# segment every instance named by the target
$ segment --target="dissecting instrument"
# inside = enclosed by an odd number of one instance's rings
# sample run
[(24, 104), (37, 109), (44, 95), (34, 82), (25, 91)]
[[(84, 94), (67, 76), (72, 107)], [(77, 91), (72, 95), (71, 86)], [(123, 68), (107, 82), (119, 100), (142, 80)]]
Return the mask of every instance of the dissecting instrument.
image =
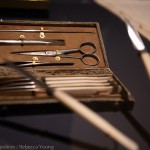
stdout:
[(62, 45), (65, 45), (65, 41), (63, 40), (0, 40), (0, 46), (5, 45), (23, 45), (21, 46), (26, 45), (60, 45), (58, 46)]
[(0, 32), (23, 32), (36, 33), (44, 32), (45, 33), (93, 33), (95, 32), (89, 31), (69, 31), (65, 30), (67, 31), (63, 30), (0, 30)]
[[(12, 54), (26, 55), (37, 56), (45, 56), (54, 57), (58, 56), (64, 58), (80, 59), (85, 65), (92, 66), (98, 65), (100, 60), (98, 56), (94, 54), (96, 52), (96, 48), (95, 44), (94, 44), (91, 42), (85, 42), (81, 44), (79, 48), (74, 49), (62, 50), (49, 50), (37, 51), (33, 51), (17, 52), (12, 52)], [(71, 56), (73, 55), (69, 55), (67, 54), (77, 53), (79, 52), (79, 53), (83, 55), (79, 57)], [(87, 58), (92, 58), (92, 60), (88, 60)], [(87, 50), (89, 51), (91, 52), (87, 52)]]
[(145, 46), (143, 42), (141, 37), (140, 36), (138, 32), (135, 28), (126, 17), (125, 20), (127, 28), (128, 33), (134, 47), (138, 52), (138, 53), (140, 56), (143, 62), (149, 78), (150, 80), (150, 55)]
[[(15, 64), (21, 67), (28, 67), (43, 66), (65, 66), (66, 65), (67, 66), (75, 64), (71, 62), (62, 62), (60, 63), (56, 62), (58, 63), (54, 62), (56, 63), (52, 62), (54, 63), (50, 62), (52, 63), (47, 62), (43, 62), (37, 61), (33, 63), (33, 61), (17, 61), (19, 62), (14, 62)], [(7, 63), (0, 63), (0, 66), (7, 66)]]

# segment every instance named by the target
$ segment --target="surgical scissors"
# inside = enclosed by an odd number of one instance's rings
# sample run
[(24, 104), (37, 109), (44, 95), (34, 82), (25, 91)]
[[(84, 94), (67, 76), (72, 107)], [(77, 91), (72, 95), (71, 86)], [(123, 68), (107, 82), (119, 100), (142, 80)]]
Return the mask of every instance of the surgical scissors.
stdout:
[[(56, 50), (50, 50), (36, 51), (32, 51), (16, 52), (12, 52), (12, 54), (26, 55), (37, 56), (44, 56), (55, 57), (57, 56), (62, 58), (66, 58), (79, 59), (86, 65), (91, 66), (95, 66), (99, 64), (100, 60), (98, 56), (94, 54), (96, 51), (96, 45), (94, 43), (90, 42), (85, 42), (81, 44), (79, 48), (74, 49)], [(67, 55), (70, 54), (71, 54), (74, 53), (79, 53), (83, 56), (77, 57), (71, 55)], [(93, 59), (88, 59), (91, 58)]]

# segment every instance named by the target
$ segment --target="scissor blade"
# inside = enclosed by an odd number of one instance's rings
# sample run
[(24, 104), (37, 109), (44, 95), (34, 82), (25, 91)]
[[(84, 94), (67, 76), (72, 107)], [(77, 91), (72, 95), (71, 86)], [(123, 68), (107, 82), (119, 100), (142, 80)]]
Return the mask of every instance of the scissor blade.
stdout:
[(41, 51), (37, 52), (33, 51), (32, 52), (30, 51), (28, 52), (11, 52), (11, 54), (25, 55), (38, 56), (45, 56), (46, 54), (46, 52), (45, 51)]
[(11, 54), (25, 55), (38, 56), (56, 56), (56, 51), (54, 50), (46, 51), (42, 50), (44, 51), (24, 51), (20, 52), (20, 51), (15, 52), (11, 52)]
[(132, 43), (136, 50), (141, 51), (145, 50), (145, 46), (138, 32), (132, 24), (131, 24), (129, 20), (125, 18), (125, 20), (127, 28), (128, 34), (132, 42)]

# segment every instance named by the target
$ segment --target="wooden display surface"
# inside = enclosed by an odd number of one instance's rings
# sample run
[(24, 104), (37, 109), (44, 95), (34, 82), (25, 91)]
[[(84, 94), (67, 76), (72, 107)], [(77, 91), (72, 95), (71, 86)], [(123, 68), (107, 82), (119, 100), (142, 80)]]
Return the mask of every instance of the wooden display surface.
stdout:
[[(6, 59), (13, 61), (32, 61), (33, 56), (20, 55), (12, 54), (12, 52), (34, 51), (45, 50), (56, 50), (80, 48), (80, 45), (85, 42), (92, 42), (96, 46), (96, 50), (95, 55), (99, 56), (99, 64), (92, 66), (85, 65), (80, 59), (76, 59), (62, 58), (58, 61), (55, 57), (48, 57), (38, 56), (39, 61), (49, 62), (53, 63), (56, 62), (63, 63), (68, 62), (72, 62), (75, 64), (71, 66), (46, 66), (30, 67), (26, 68), (27, 71), (37, 77), (37, 79), (41, 80), (41, 78), (49, 78), (57, 80), (58, 77), (65, 78), (76, 78), (80, 77), (84, 78), (91, 77), (95, 78), (100, 77), (104, 77), (111, 78), (113, 82), (112, 86), (113, 90), (111, 93), (107, 92), (97, 92), (90, 94), (91, 91), (84, 92), (78, 91), (78, 93), (73, 93), (72, 97), (73, 96), (96, 111), (113, 111), (128, 110), (132, 110), (134, 105), (134, 101), (133, 97), (129, 91), (114, 74), (109, 67), (105, 50), (102, 38), (99, 24), (95, 22), (60, 22), (38, 21), (23, 21), (19, 20), (15, 21), (5, 21), (0, 21), (0, 28), (1, 32), (0, 36), (0, 40), (20, 40), (20, 35), (24, 35), (25, 39), (23, 40), (55, 40), (59, 39), (64, 40), (64, 45), (21, 45), (23, 44), (13, 45), (1, 44), (0, 49), (1, 53), (0, 58), (0, 64)], [(48, 97), (46, 93), (42, 92), (37, 92), (29, 91), (31, 92), (22, 91), (20, 92), (4, 91), (0, 89), (0, 115), (19, 115), (36, 114), (53, 113), (68, 112), (68, 110), (53, 97)], [(0, 80), (1, 88), (3, 88), (2, 84), (3, 82), (11, 79), (15, 79), (19, 80), (24, 78), (23, 76), (11, 68), (0, 65)], [(46, 37), (42, 38), (40, 37), (40, 33), (45, 31), (43, 30), (64, 31), (63, 33), (44, 33)], [(13, 32), (8, 32), (7, 30), (41, 30), (41, 32), (32, 33), (28, 32), (21, 32), (17, 31)], [(74, 54), (77, 58), (81, 55)], [(94, 60), (89, 59), (88, 62), (92, 62)], [(72, 82), (72, 88), (74, 85), (72, 80)], [(117, 89), (115, 86), (117, 83)], [(2, 30), (5, 30), (3, 33)]]

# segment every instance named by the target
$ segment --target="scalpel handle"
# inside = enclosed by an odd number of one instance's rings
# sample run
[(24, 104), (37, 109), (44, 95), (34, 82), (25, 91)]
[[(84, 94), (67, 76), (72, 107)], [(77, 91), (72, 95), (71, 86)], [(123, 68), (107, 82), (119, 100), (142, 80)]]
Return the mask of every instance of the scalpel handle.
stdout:
[(150, 55), (147, 50), (142, 51), (144, 52), (140, 52), (140, 55), (144, 65), (147, 72), (147, 74), (150, 80)]
[(0, 40), (0, 45), (8, 45), (21, 44), (21, 40)]

